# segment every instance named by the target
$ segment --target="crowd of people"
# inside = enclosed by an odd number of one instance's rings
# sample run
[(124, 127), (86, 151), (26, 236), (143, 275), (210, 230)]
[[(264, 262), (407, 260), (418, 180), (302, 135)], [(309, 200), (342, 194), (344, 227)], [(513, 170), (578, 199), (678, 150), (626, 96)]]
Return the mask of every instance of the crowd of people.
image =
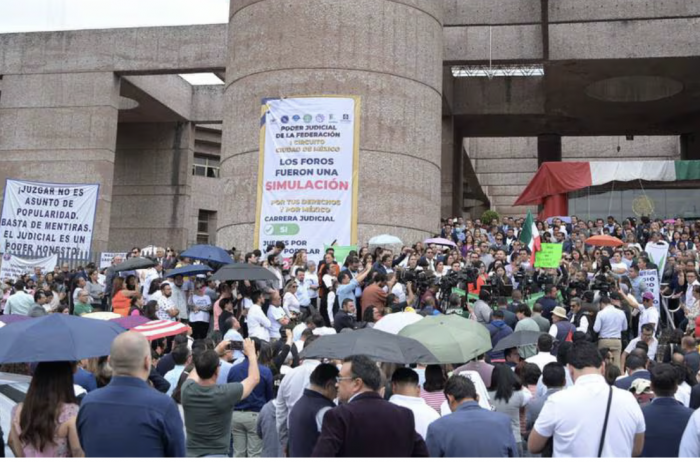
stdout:
[[(216, 281), (206, 275), (168, 277), (168, 270), (194, 263), (168, 248), (157, 248), (153, 268), (129, 271), (63, 265), (46, 274), (40, 268), (16, 281), (3, 281), (3, 313), (37, 317), (52, 313), (83, 315), (97, 310), (180, 322), (190, 327), (188, 334), (148, 342), (141, 334), (126, 331), (113, 342), (110, 357), (88, 358), (77, 364), (3, 365), (1, 370), (33, 375), (26, 399), (14, 409), (8, 441), (15, 455), (29, 456), (147, 457), (151, 456), (266, 457), (355, 456), (511, 457), (534, 456), (565, 457), (700, 456), (700, 352), (700, 283), (698, 279), (700, 221), (635, 219), (582, 221), (573, 216), (535, 223), (542, 242), (562, 243), (563, 257), (557, 268), (543, 269), (532, 265), (532, 250), (520, 240), (524, 220), (505, 217), (488, 222), (461, 218), (445, 219), (435, 236), (450, 241), (441, 245), (420, 243), (399, 248), (361, 247), (340, 261), (332, 247), (316, 263), (302, 250), (286, 258), (284, 242), (250, 252), (230, 251), (233, 260), (267, 268), (275, 278), (256, 281)], [(380, 320), (397, 312), (413, 312), (425, 316), (463, 316), (487, 328), (493, 346), (521, 330), (536, 333), (537, 343), (489, 351), (463, 364), (381, 364), (361, 355), (321, 360), (300, 358), (300, 353), (321, 336), (374, 327)], [(669, 242), (667, 259), (659, 276), (663, 308), (640, 276), (640, 270), (659, 269), (644, 250), (647, 242)], [(612, 235), (624, 242), (618, 247), (589, 246), (585, 241), (595, 235)], [(141, 257), (141, 249), (133, 248), (127, 258)], [(124, 260), (115, 256), (113, 267)]]

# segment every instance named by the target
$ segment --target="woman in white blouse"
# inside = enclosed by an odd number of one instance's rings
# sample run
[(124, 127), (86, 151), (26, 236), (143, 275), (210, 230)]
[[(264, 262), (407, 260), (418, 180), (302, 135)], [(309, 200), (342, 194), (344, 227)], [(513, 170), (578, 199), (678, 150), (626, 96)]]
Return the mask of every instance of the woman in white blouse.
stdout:
[(296, 279), (294, 279), (287, 283), (284, 290), (283, 305), (284, 310), (288, 313), (293, 313), (300, 314), (300, 306), (299, 301), (296, 295), (296, 292), (298, 288), (298, 283)]
[(307, 269), (305, 273), (305, 282), (308, 281), (309, 287), (308, 292), (311, 303), (311, 306), (318, 308), (318, 295), (319, 279), (318, 277), (316, 263), (312, 261), (308, 261), (307, 265)]

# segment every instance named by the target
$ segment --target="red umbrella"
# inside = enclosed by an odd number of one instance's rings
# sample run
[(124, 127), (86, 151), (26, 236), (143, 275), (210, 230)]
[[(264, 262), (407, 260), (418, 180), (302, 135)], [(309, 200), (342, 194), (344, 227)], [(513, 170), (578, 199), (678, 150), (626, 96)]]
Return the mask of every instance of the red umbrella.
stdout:
[(616, 247), (624, 245), (623, 241), (615, 237), (607, 235), (598, 235), (588, 238), (585, 242), (586, 244), (595, 246), (606, 247)]
[(161, 338), (168, 337), (187, 332), (189, 327), (179, 322), (163, 320), (159, 320), (157, 321), (150, 321), (144, 324), (135, 327), (131, 330), (142, 333), (149, 341)]

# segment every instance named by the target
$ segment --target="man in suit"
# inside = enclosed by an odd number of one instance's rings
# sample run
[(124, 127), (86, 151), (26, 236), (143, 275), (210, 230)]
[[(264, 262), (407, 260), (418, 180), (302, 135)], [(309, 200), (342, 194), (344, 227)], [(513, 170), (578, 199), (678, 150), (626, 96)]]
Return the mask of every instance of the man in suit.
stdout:
[(478, 403), (478, 396), (474, 384), (464, 376), (454, 375), (446, 383), (444, 391), (452, 413), (444, 416), (432, 423), (428, 428), (426, 443), (431, 457), (518, 457), (519, 453), (512, 431), (509, 417), (505, 414), (494, 412), (481, 408)]
[(650, 372), (646, 370), (647, 359), (635, 354), (631, 354), (626, 358), (625, 367), (629, 376), (618, 379), (615, 383), (616, 387), (626, 390), (629, 390), (635, 380), (640, 379), (651, 380)]
[(378, 391), (382, 388), (381, 372), (375, 362), (363, 354), (345, 358), (338, 377), (338, 399), (343, 404), (326, 412), (323, 419), (321, 434), (311, 457), (428, 457), (428, 451), (422, 438), (415, 430), (414, 416), (411, 410), (390, 403), (384, 400)]
[(677, 388), (676, 380), (677, 376), (676, 371), (672, 365), (666, 364), (658, 364), (651, 370), (651, 387), (656, 397), (652, 400), (650, 404), (642, 408), (646, 426), (644, 449), (640, 457), (654, 457), (675, 458), (679, 457), (679, 449), (684, 430), (693, 412), (674, 398)]

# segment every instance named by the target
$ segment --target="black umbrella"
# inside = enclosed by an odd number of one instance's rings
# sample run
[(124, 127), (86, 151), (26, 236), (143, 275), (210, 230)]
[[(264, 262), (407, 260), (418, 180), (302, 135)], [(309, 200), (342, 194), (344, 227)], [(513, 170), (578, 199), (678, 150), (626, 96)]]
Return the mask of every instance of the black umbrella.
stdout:
[(518, 331), (500, 340), (493, 349), (493, 351), (501, 351), (509, 348), (526, 346), (531, 345), (536, 345), (540, 336), (545, 334), (538, 331)]
[(110, 267), (109, 269), (114, 272), (129, 271), (133, 270), (146, 269), (154, 267), (158, 264), (156, 261), (149, 258), (141, 257), (135, 257), (127, 260), (117, 265)]
[(332, 335), (323, 336), (317, 339), (309, 346), (303, 349), (299, 356), (303, 358), (318, 358), (341, 359), (354, 355), (365, 355), (376, 361), (401, 364), (417, 363), (438, 364), (438, 360), (427, 348), (418, 341), (370, 328)]
[(250, 281), (263, 280), (273, 280), (278, 279), (276, 275), (267, 269), (260, 266), (243, 263), (234, 263), (222, 267), (211, 276), (210, 280), (227, 281), (237, 281), (246, 280)]

